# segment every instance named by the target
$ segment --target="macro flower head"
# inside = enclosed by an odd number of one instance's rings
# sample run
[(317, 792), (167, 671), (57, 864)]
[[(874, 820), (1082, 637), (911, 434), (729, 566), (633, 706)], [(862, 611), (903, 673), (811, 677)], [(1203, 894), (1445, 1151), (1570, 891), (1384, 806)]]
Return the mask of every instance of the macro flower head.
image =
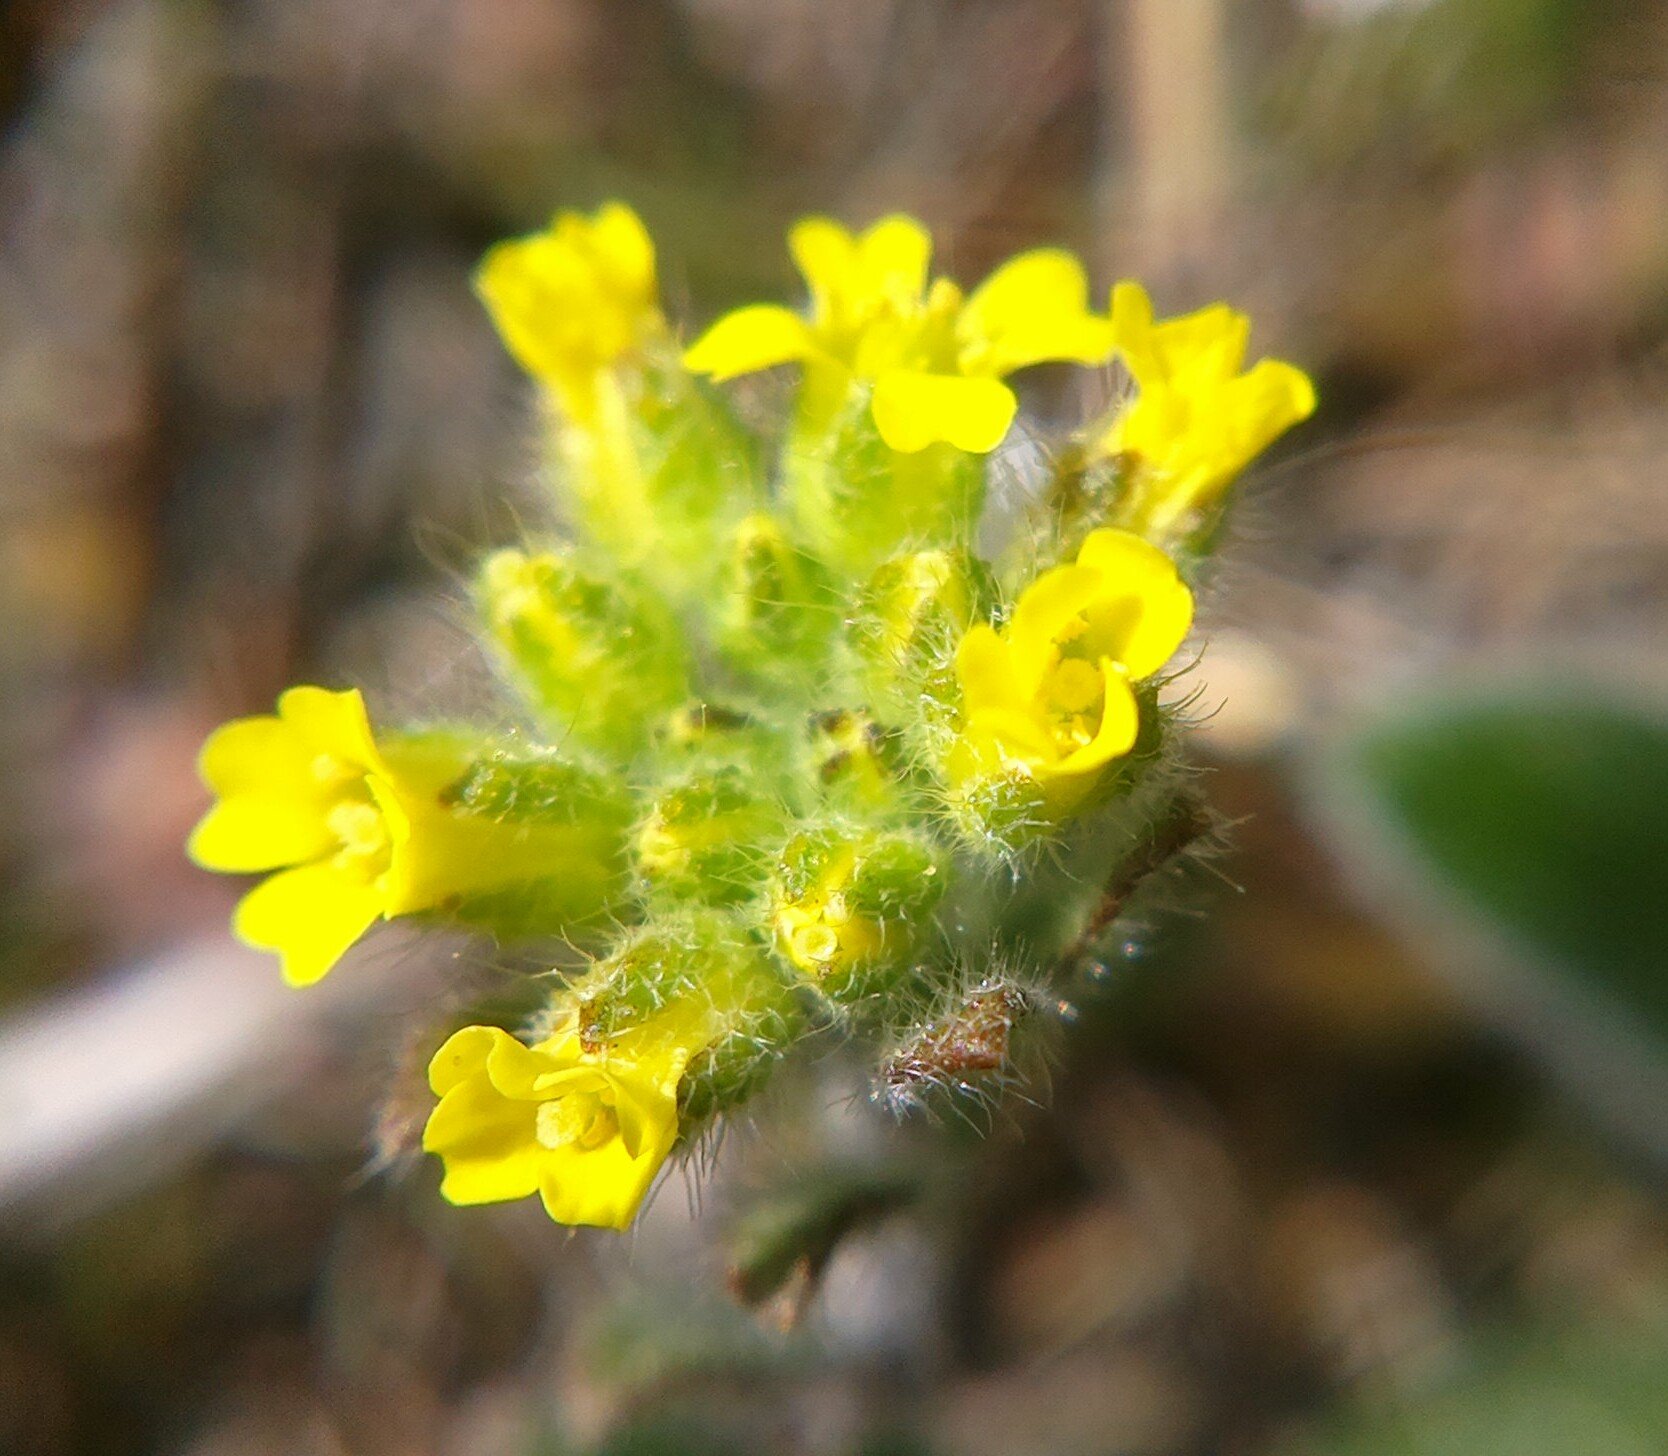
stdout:
[(1138, 530), (1164, 536), (1193, 512), (1213, 505), (1229, 482), (1280, 434), (1312, 413), (1317, 399), (1309, 376), (1289, 363), (1268, 358), (1244, 369), (1250, 324), (1246, 315), (1220, 303), (1177, 318), (1155, 323), (1149, 294), (1137, 283), (1118, 283), (1112, 295), (1112, 326), (1116, 348), (1137, 387), (1134, 397), (1119, 409), (1094, 444), (1096, 455), (1130, 457), (1135, 495), (1126, 523)]
[(691, 1058), (711, 1043), (716, 1031), (712, 1011), (692, 999), (669, 1007), (605, 1045), (588, 1047), (573, 1016), (549, 1037), (530, 1047), (498, 1028), (471, 1025), (453, 1035), (437, 1052), (428, 1069), (431, 1088), (440, 1100), (427, 1121), (422, 1146), (444, 1160), (443, 1197), (464, 1205), (520, 1199), (537, 1193), (550, 1217), (558, 1223), (623, 1229), (631, 1222), (678, 1136), (678, 1089)]
[[(842, 1031), (878, 1053), (875, 1090), (897, 1109), (999, 1085), (1010, 1068), (1009, 1039), (1056, 967), (1069, 976), (1104, 932), (1106, 889), (1182, 852), (1203, 817), (1182, 772), (1181, 715), (1165, 685), (1217, 535), (1206, 512), (1247, 459), (1314, 403), (1304, 375), (1272, 360), (1244, 370), (1246, 320), (1223, 305), (1164, 323), (1132, 284), (1099, 316), (1079, 260), (1054, 248), (1014, 256), (969, 293), (933, 272), (928, 232), (899, 215), (855, 233), (824, 217), (801, 221), (788, 239), (809, 304), (738, 308), (683, 351), (657, 302), (655, 250), (634, 212), (613, 202), (488, 252), (476, 286), (509, 351), (537, 382), (536, 475), (551, 493), (551, 519), (479, 565), (470, 604), (504, 696), (478, 700), (483, 719), (373, 729), (359, 693), (293, 688), (270, 714), (225, 724), (204, 745), (200, 771), (218, 800), (192, 835), (191, 855), (210, 869), (261, 876), (232, 922), (243, 941), (275, 952), (292, 984), (313, 983), (382, 918), (484, 933), (530, 971), (520, 992), (460, 977), (479, 1009), (436, 1028), (423, 1147), (443, 1163), (442, 1194), (457, 1205), (537, 1198), (555, 1223), (625, 1229), (669, 1159), (738, 1112), (805, 1043)], [(1120, 351), (1135, 385), (1120, 410), (997, 469), (988, 458), (1015, 420), (1014, 372), (1049, 360), (1101, 366)], [(710, 381), (797, 363), (796, 389), (735, 400)], [(986, 515), (987, 494), (1011, 474), (1024, 507)], [(535, 1000), (543, 1009), (518, 1032), (493, 1024)]]
[(722, 380), (791, 362), (805, 366), (807, 395), (827, 411), (856, 379), (872, 384), (871, 410), (876, 429), (890, 449), (911, 454), (939, 441), (971, 453), (986, 453), (1000, 443), (1016, 415), (1017, 399), (1002, 378), (1020, 368), (1046, 361), (1103, 362), (1112, 347), (1109, 321), (1090, 312), (1086, 276), (1077, 258), (1057, 249), (1037, 249), (1006, 262), (967, 297), (949, 278), (929, 279), (931, 238), (918, 221), (891, 215), (856, 236), (830, 218), (801, 220), (789, 233), (790, 251), (811, 292), (809, 317), (771, 303), (745, 306), (721, 318), (685, 352), (688, 368)]
[(654, 246), (638, 215), (623, 203), (609, 202), (590, 217), (571, 211), (559, 213), (546, 231), (498, 244), (488, 252), (477, 271), (476, 287), (510, 353), (529, 374), (553, 388), (570, 414), (587, 414), (598, 374), (656, 337), (665, 326), (658, 306)]
[(1107, 763), (1130, 752), (1138, 733), (1138, 708), (1131, 685), (1158, 672), (1177, 650), (1192, 621), (1192, 596), (1167, 554), (1132, 533), (1105, 528), (1090, 533), (1074, 562), (1047, 570), (1023, 591), (1004, 629), (978, 623), (968, 631), (957, 650), (956, 669), (962, 697), (962, 723), (948, 759), (949, 776), (958, 787), (985, 779), (1015, 777), (1034, 783), (1048, 805), (1069, 809), (1090, 790)]

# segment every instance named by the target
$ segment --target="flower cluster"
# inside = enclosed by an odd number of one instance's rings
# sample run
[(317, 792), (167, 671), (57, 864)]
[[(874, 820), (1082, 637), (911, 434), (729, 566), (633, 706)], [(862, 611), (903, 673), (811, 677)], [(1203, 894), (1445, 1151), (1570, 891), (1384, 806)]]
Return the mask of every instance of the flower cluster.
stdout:
[[(788, 244), (810, 292), (806, 311), (759, 303), (726, 314), (685, 348), (661, 309), (650, 237), (632, 210), (615, 202), (489, 252), (476, 286), (510, 353), (538, 385), (554, 517), (545, 537), (486, 558), (474, 583), (481, 636), (520, 704), (521, 731), (373, 727), (359, 692), (297, 686), (269, 714), (225, 724), (204, 745), (200, 770), (218, 800), (192, 836), (191, 855), (212, 870), (264, 876), (239, 903), (233, 929), (300, 986), (322, 978), (382, 919), (469, 926), (501, 940), (548, 946), (557, 977), (528, 983), (541, 1005), (525, 1024), (466, 1024), (442, 1040), (428, 1071), (435, 1102), (422, 1143), (443, 1165), (442, 1194), (457, 1205), (537, 1197), (558, 1223), (628, 1226), (668, 1158), (752, 1094), (797, 1043), (837, 1028), (875, 1047), (879, 1097), (1000, 1072), (1036, 987), (1108, 920), (1101, 889), (1151, 859), (1159, 821), (1183, 798), (1173, 677), (1193, 619), (1194, 589), (1234, 476), (1315, 403), (1307, 377), (1278, 360), (1244, 368), (1247, 320), (1223, 305), (1156, 323), (1145, 292), (1124, 282), (1098, 314), (1082, 264), (1054, 248), (1020, 254), (969, 291), (931, 272), (930, 235), (912, 219), (890, 216), (857, 235), (822, 217), (797, 224)], [(1124, 367), (1131, 390), (1057, 450), (1038, 491), (1037, 528), (989, 557), (976, 551), (989, 456), (1010, 433), (1020, 404), (1009, 378), (1041, 362)], [(725, 380), (790, 365), (798, 383), (780, 429), (760, 438), (732, 409)]]

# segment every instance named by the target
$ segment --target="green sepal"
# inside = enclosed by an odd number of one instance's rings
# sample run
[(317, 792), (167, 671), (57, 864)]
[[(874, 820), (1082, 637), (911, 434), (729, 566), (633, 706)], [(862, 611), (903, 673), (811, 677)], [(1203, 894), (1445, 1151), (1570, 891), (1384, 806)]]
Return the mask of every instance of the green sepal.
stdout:
[(533, 708), (567, 735), (614, 758), (628, 758), (640, 748), (657, 720), (682, 703), (688, 695), (688, 662), (678, 625), (664, 603), (626, 578), (606, 580), (581, 570), (569, 557), (555, 552), (527, 553), (509, 548), (490, 556), (479, 574), (476, 591), (481, 618), (513, 681)]
[(956, 647), (969, 625), (988, 616), (996, 595), (988, 570), (968, 553), (959, 550), (937, 549), (898, 555), (882, 563), (863, 586), (845, 630), (860, 667), (861, 681), (870, 709), (889, 724), (909, 725), (923, 719), (929, 726), (941, 726), (953, 718), (958, 695), (954, 664)]
[(741, 678), (771, 690), (809, 697), (820, 685), (830, 644), (841, 619), (839, 605), (822, 564), (791, 539), (778, 521), (764, 513), (748, 515), (736, 528), (723, 569), (712, 629), (721, 654)]
[(905, 550), (968, 545), (984, 501), (985, 460), (940, 442), (910, 454), (894, 451), (881, 439), (872, 417), (869, 386), (854, 381), (840, 407), (818, 433), (800, 428), (789, 439), (789, 495), (796, 523), (808, 545), (840, 573), (860, 580), (884, 559)]
[(655, 534), (654, 549), (641, 557), (641, 570), (674, 599), (711, 594), (724, 543), (744, 515), (757, 508), (761, 495), (757, 444), (739, 427), (723, 395), (689, 374), (675, 355), (654, 355), (645, 363), (636, 412), (639, 447)]
[(904, 750), (896, 735), (887, 733), (868, 713), (846, 709), (838, 709), (813, 715), (809, 727), (812, 768), (825, 803), (864, 816), (891, 817), (905, 813), (908, 807)]
[(467, 923), (505, 939), (568, 934), (612, 921), (629, 910), (634, 886), (625, 842), (636, 808), (624, 784), (546, 751), (489, 742), (463, 732), (433, 730), (387, 736), (380, 746), (412, 828), (399, 862), (408, 893), (429, 918)]
[(770, 855), (784, 830), (785, 815), (778, 798), (760, 789), (756, 775), (739, 766), (727, 765), (712, 771), (695, 773), (664, 788), (654, 798), (632, 836), (633, 862), (648, 893), (656, 899), (713, 906), (737, 903), (755, 893), (764, 880)]

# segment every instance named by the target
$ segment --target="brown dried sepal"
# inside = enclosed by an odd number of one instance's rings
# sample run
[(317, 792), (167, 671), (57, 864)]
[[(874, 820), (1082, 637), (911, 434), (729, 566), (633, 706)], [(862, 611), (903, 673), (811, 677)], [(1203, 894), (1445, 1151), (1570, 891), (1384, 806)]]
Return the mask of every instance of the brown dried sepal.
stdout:
[(954, 1013), (930, 1022), (884, 1060), (878, 1073), (881, 1086), (898, 1091), (929, 1085), (951, 1085), (969, 1082), (984, 1074), (1001, 1072), (1007, 1065), (1013, 1026), (1029, 1008), (1028, 997), (1014, 986), (1000, 985), (979, 988), (968, 995)]

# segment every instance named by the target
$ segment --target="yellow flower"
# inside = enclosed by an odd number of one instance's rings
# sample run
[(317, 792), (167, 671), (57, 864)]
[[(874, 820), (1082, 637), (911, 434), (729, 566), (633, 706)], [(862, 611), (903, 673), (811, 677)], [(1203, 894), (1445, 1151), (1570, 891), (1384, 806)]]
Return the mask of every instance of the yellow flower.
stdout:
[(780, 305), (749, 305), (720, 318), (684, 355), (689, 369), (722, 380), (793, 361), (806, 366), (808, 393), (825, 403), (839, 400), (852, 378), (872, 382), (872, 416), (883, 441), (895, 451), (913, 453), (941, 440), (972, 454), (992, 450), (1005, 435), (1017, 408), (1014, 394), (1000, 379), (1022, 367), (1049, 360), (1100, 363), (1110, 355), (1110, 323), (1089, 311), (1086, 277), (1077, 259), (1054, 248), (1030, 251), (1004, 264), (967, 298), (950, 279), (928, 280), (931, 240), (922, 225), (906, 217), (892, 215), (856, 236), (829, 218), (804, 219), (790, 231), (789, 248), (812, 294), (809, 320)]
[(468, 765), (456, 747), (405, 742), (378, 748), (360, 694), (305, 686), (290, 689), (279, 698), (278, 713), (231, 721), (211, 733), (200, 754), (199, 772), (219, 800), (194, 830), (187, 852), (204, 868), (233, 873), (277, 871), (242, 898), (232, 924), (240, 940), (278, 953), (286, 981), (301, 986), (318, 981), (377, 919), (413, 913), (522, 881), (556, 878), (546, 896), (553, 916), (560, 909), (577, 918), (604, 901), (617, 866), (619, 829), (603, 814), (566, 823), (518, 824), (455, 810), (442, 802), (441, 793)]
[(658, 307), (653, 244), (637, 214), (621, 203), (610, 201), (589, 218), (574, 212), (559, 213), (547, 231), (496, 245), (485, 256), (476, 276), (476, 287), (510, 353), (527, 372), (553, 388), (571, 413), (588, 414), (598, 375), (657, 335), (664, 324)]
[(374, 741), (360, 694), (297, 686), (280, 697), (277, 715), (246, 718), (222, 725), (206, 741), (199, 761), (202, 778), (220, 799), (192, 834), (188, 853), (203, 867), (234, 873), (280, 870), (244, 897), (233, 920), (236, 933), (251, 946), (279, 951), (285, 979), (298, 986), (317, 981), (379, 916), (405, 908), (391, 874), (397, 844), (409, 838), (411, 824)]
[(1175, 652), (1191, 624), (1192, 596), (1169, 557), (1153, 545), (1128, 532), (1103, 528), (1089, 534), (1075, 562), (1044, 572), (1022, 593), (1006, 626), (1000, 632), (987, 624), (974, 625), (957, 648), (956, 670), (962, 693), (962, 723), (947, 766), (956, 786), (998, 778), (1020, 778), (1034, 783), (1050, 808), (1067, 810), (1090, 790), (1103, 767), (1133, 748), (1139, 724), (1132, 684), (1156, 673)]
[(574, 1019), (531, 1048), (496, 1027), (470, 1026), (450, 1037), (429, 1065), (430, 1086), (440, 1099), (424, 1130), (423, 1147), (442, 1158), (446, 1169), (440, 1192), (453, 1204), (468, 1205), (517, 1199), (538, 1193), (549, 1216), (558, 1223), (623, 1229), (632, 1221), (678, 1134), (677, 1091), (690, 1059), (712, 1041), (716, 1028), (711, 1010), (688, 1003), (664, 1011), (599, 1049), (587, 1050)]
[(1120, 410), (1097, 443), (1097, 454), (1133, 456), (1136, 497), (1127, 522), (1137, 529), (1163, 535), (1191, 512), (1212, 505), (1232, 478), (1279, 435), (1314, 412), (1316, 397), (1309, 377), (1291, 364), (1269, 358), (1243, 370), (1250, 325), (1247, 316), (1219, 303), (1178, 318), (1155, 323), (1150, 298), (1139, 284), (1123, 281), (1112, 294), (1112, 327), (1117, 348), (1137, 386), (1137, 396)]

